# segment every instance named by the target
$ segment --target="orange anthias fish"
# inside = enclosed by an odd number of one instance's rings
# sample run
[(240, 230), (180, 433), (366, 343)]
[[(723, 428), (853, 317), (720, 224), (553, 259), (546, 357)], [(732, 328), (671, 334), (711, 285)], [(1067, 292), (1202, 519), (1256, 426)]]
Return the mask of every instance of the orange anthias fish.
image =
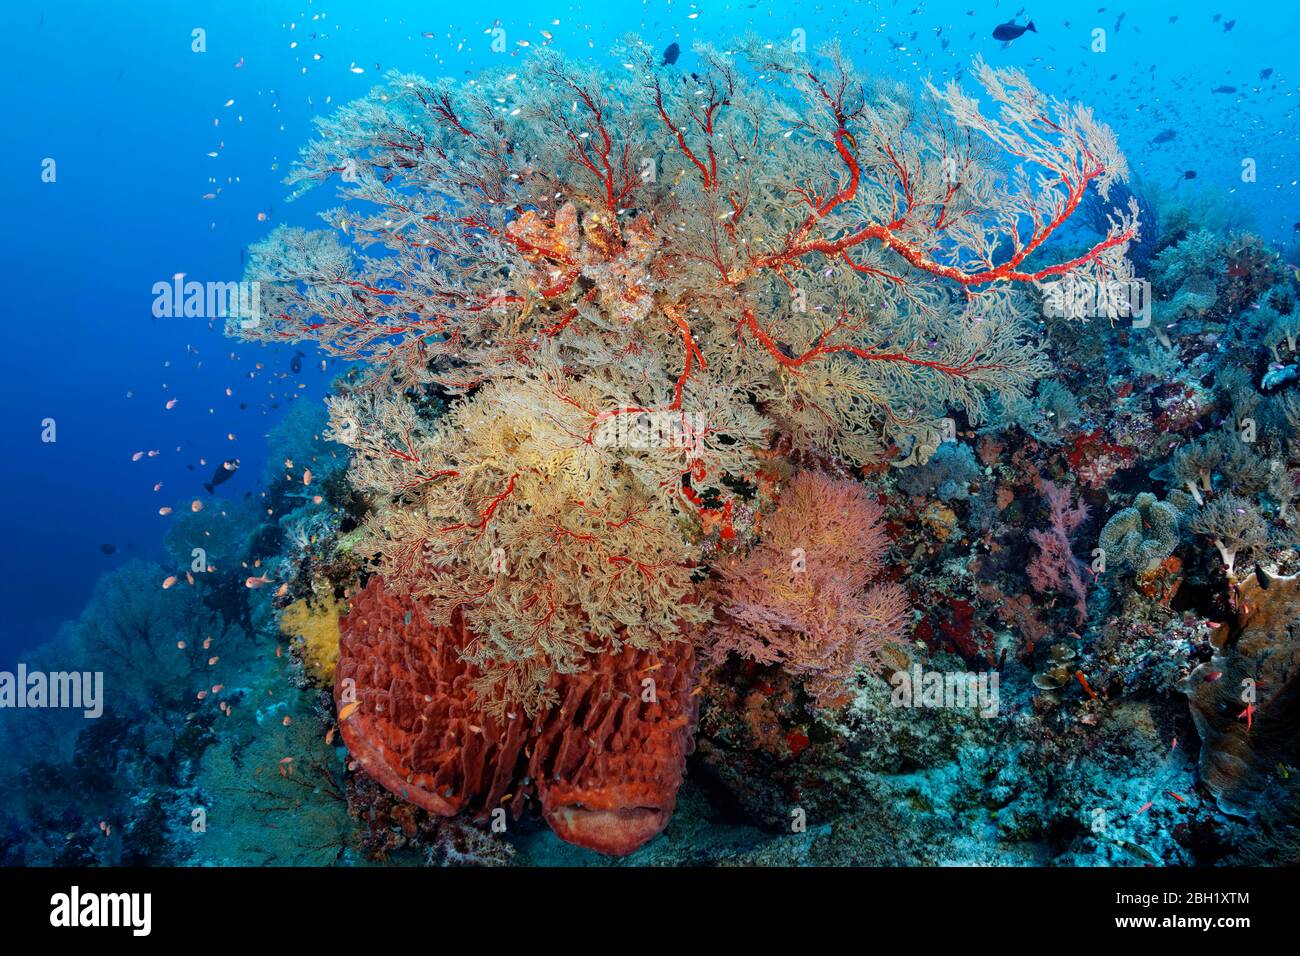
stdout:
[(1244, 717), (1247, 723), (1248, 733), (1252, 729), (1253, 723), (1253, 714), (1256, 706), (1252, 703), (1248, 703), (1243, 711), (1238, 715), (1238, 719)]

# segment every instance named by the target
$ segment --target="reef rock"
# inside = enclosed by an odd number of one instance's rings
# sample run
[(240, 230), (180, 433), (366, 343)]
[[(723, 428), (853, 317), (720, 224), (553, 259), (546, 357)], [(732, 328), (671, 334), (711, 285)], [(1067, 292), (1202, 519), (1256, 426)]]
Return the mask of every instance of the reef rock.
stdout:
[(612, 855), (627, 855), (663, 830), (670, 819), (694, 738), (697, 709), (692, 689), (695, 667), (691, 641), (683, 640), (650, 652), (625, 645), (620, 651), (591, 655), (588, 670), (551, 679), (559, 703), (531, 719), (510, 710), (498, 720), (484, 712), (473, 686), (480, 674), (459, 655), (471, 637), (458, 615), (449, 628), (431, 625), (420, 603), (395, 596), (376, 577), (354, 599), (342, 625), (335, 694), (343, 740), (364, 771), (391, 792), (437, 815), (452, 816), (465, 811), (483, 819), (498, 807), (508, 807), (516, 818), (530, 799), (535, 799), (550, 827), (565, 841)]

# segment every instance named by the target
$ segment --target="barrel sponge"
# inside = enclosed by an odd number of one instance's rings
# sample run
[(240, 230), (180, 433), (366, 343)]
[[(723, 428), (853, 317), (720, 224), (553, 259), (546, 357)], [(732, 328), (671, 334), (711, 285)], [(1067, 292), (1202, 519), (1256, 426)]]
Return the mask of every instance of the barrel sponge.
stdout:
[(1179, 517), (1177, 509), (1169, 503), (1157, 500), (1152, 493), (1142, 493), (1136, 496), (1133, 505), (1118, 512), (1110, 518), (1102, 530), (1099, 543), (1105, 554), (1107, 564), (1112, 567), (1126, 567), (1140, 573), (1156, 567), (1173, 552), (1179, 541), (1178, 528)]
[(397, 796), (444, 817), (465, 812), (482, 819), (500, 805), (516, 817), (533, 801), (556, 834), (566, 841), (612, 855), (627, 855), (663, 830), (670, 819), (694, 738), (697, 698), (693, 695), (694, 657), (690, 640), (674, 641), (654, 651), (629, 646), (590, 656), (585, 671), (551, 678), (559, 703), (528, 721), (521, 710), (509, 710), (498, 720), (483, 713), (473, 687), (480, 675), (459, 653), (472, 637), (457, 614), (448, 628), (431, 625), (420, 602), (393, 595), (376, 577), (354, 599), (342, 625), (335, 693), (344, 743), (365, 772)]

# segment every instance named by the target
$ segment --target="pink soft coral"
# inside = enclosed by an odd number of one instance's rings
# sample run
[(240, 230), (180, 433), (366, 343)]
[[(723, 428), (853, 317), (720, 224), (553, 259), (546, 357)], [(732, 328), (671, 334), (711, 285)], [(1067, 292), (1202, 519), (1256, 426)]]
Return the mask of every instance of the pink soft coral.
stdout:
[(1084, 565), (1072, 553), (1071, 536), (1088, 517), (1088, 506), (1081, 500), (1075, 503), (1070, 486), (1059, 486), (1048, 480), (1041, 480), (1039, 489), (1049, 509), (1050, 528), (1045, 531), (1030, 531), (1030, 537), (1039, 550), (1026, 566), (1032, 586), (1040, 592), (1055, 590), (1068, 592), (1074, 598), (1078, 625), (1085, 621), (1087, 588), (1082, 573)]
[(718, 622), (709, 634), (708, 653), (719, 663), (731, 652), (760, 663), (781, 665), (788, 673), (800, 676), (820, 706), (832, 706), (844, 698), (845, 683), (859, 667), (878, 671), (882, 648), (903, 638), (909, 613), (906, 591), (895, 583), (870, 583), (880, 574), (887, 538), (880, 524), (882, 508), (859, 483), (849, 480), (835, 480), (814, 472), (799, 473), (782, 494), (776, 511), (764, 524), (761, 542), (743, 559), (717, 568)]

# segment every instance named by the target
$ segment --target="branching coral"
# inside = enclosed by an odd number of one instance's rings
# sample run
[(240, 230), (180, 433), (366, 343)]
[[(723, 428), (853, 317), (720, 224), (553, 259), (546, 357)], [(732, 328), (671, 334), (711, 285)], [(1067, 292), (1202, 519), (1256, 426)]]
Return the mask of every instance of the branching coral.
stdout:
[(870, 583), (880, 575), (887, 539), (880, 523), (882, 508), (857, 482), (833, 480), (814, 472), (800, 472), (787, 486), (774, 513), (763, 522), (762, 541), (743, 559), (719, 566), (717, 593), (719, 623), (706, 635), (705, 647), (716, 662), (733, 653), (761, 663), (781, 665), (788, 673), (800, 676), (821, 705), (828, 706), (845, 699), (846, 684), (859, 668), (879, 670), (882, 649), (903, 637), (910, 612), (905, 590), (893, 583)]

